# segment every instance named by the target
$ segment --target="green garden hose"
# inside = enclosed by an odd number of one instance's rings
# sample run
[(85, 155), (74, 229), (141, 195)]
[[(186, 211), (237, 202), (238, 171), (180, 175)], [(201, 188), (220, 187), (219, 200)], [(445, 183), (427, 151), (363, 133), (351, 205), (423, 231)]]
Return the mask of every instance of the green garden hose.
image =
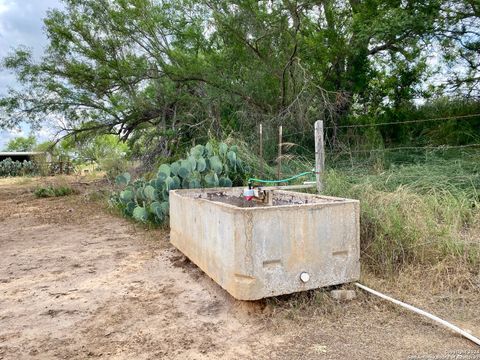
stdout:
[(288, 178), (277, 180), (266, 180), (254, 178), (250, 178), (248, 179), (248, 183), (254, 182), (263, 183), (279, 183), (288, 182), (298, 178), (304, 176), (311, 174), (315, 174), (315, 171), (313, 170), (311, 171), (309, 171), (298, 174)]

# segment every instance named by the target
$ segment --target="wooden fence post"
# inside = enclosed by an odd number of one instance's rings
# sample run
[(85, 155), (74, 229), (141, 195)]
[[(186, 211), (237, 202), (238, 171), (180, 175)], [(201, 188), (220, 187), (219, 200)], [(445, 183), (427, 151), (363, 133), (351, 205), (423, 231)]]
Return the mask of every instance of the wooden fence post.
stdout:
[(320, 120), (315, 122), (315, 172), (316, 174), (317, 190), (320, 194), (323, 190), (323, 183), (322, 179), (324, 171), (325, 163), (324, 135), (323, 121)]
[(281, 166), (282, 162), (282, 143), (283, 143), (282, 139), (282, 135), (283, 129), (281, 124), (279, 127), (279, 135), (278, 152), (278, 156), (277, 160), (278, 166), (277, 176), (280, 181), (282, 174)]
[(264, 179), (263, 178), (264, 174), (264, 167), (263, 148), (263, 127), (261, 123), (259, 126), (259, 132), (260, 150), (260, 178)]

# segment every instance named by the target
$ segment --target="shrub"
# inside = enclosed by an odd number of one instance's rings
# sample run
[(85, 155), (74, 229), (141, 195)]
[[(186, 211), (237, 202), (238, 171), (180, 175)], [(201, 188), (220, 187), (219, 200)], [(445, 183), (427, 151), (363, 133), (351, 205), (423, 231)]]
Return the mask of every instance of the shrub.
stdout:
[(54, 175), (69, 174), (73, 174), (75, 171), (75, 167), (72, 162), (68, 161), (55, 161), (57, 162), (52, 162), (48, 167), (47, 174)]
[(122, 156), (112, 156), (99, 160), (99, 166), (100, 170), (104, 171), (108, 180), (114, 181), (116, 177), (126, 172), (129, 166), (129, 162)]
[(70, 187), (66, 186), (52, 187), (54, 186), (50, 186), (46, 187), (41, 187), (37, 188), (34, 192), (35, 196), (40, 198), (57, 197), (67, 196), (75, 193), (75, 191)]

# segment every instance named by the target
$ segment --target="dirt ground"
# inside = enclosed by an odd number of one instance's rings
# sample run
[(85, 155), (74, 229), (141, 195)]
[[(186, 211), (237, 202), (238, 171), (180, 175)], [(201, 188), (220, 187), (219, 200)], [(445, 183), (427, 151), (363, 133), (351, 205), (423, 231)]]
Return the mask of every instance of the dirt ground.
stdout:
[[(357, 291), (357, 298), (349, 302), (337, 302), (331, 299), (326, 291), (316, 291), (255, 302), (236, 301), (187, 260), (168, 243), (168, 231), (145, 229), (111, 213), (98, 202), (92, 202), (95, 184), (73, 183), (80, 190), (79, 194), (61, 198), (37, 199), (31, 191), (40, 183), (51, 180), (0, 180), (0, 359), (242, 359), (480, 359), (480, 348), (465, 339), (418, 316)], [(418, 278), (429, 285), (409, 289), (411, 274), (390, 283), (372, 277), (363, 279), (367, 284), (436, 313), (480, 336), (480, 304), (477, 279), (470, 280), (473, 285), (466, 289), (440, 286), (443, 279), (428, 279), (428, 272)], [(79, 181), (72, 178), (63, 181)]]

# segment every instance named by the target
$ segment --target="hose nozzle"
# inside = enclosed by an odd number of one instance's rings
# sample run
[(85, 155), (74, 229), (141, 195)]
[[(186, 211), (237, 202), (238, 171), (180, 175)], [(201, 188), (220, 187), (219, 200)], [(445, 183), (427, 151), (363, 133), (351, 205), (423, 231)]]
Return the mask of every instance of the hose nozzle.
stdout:
[(255, 195), (252, 183), (250, 181), (248, 184), (248, 188), (245, 188), (243, 194), (244, 199), (248, 201), (251, 201), (254, 197)]

